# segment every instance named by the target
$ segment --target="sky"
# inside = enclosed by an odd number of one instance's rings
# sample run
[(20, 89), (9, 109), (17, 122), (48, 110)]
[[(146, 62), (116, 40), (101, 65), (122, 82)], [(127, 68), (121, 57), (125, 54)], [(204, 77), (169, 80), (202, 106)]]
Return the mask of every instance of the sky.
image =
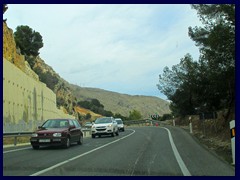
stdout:
[(155, 96), (167, 100), (167, 97), (158, 90), (157, 85), (159, 81), (159, 74), (162, 74), (164, 67), (168, 66), (170, 68), (174, 65), (178, 64), (187, 53), (191, 54), (194, 60), (198, 60), (199, 54), (199, 49), (195, 45), (188, 35), (188, 27), (202, 26), (195, 10), (188, 4), (90, 4), (8, 4), (8, 9), (3, 16), (7, 19), (7, 25), (15, 32), (16, 27), (20, 25), (26, 25), (38, 32), (42, 35), (44, 45), (40, 50), (40, 57), (60, 75), (64, 79), (70, 83), (84, 87), (92, 87), (125, 94), (134, 95), (138, 95)]

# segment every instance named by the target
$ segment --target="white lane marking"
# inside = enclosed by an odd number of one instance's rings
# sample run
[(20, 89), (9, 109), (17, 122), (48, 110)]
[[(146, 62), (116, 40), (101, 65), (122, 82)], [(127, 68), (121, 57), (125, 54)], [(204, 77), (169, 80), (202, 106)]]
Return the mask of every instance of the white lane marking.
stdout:
[(31, 149), (31, 147), (27, 147), (25, 148), (17, 149), (5, 151), (4, 150), (3, 154), (12, 152), (24, 150), (29, 149)]
[(11, 146), (11, 144), (7, 145), (3, 145), (3, 149), (13, 147), (18, 147), (22, 146), (31, 145), (31, 143), (23, 143), (19, 144), (15, 144), (17, 145), (12, 144)]
[(180, 155), (173, 141), (173, 140), (170, 130), (164, 127), (161, 128), (165, 128), (163, 129), (167, 130), (170, 142), (171, 145), (175, 156), (181, 170), (184, 176), (191, 176), (191, 175), (185, 164)]
[(128, 135), (123, 137), (111, 142), (99, 147), (89, 151), (80, 155), (76, 156), (72, 158), (57, 164), (45, 169), (35, 173), (29, 176), (37, 176), (49, 171), (62, 165), (77, 159), (84, 156), (89, 154), (102, 148), (117, 142), (121, 140), (126, 138), (135, 133), (135, 130), (131, 129), (127, 129), (130, 130), (134, 131)]

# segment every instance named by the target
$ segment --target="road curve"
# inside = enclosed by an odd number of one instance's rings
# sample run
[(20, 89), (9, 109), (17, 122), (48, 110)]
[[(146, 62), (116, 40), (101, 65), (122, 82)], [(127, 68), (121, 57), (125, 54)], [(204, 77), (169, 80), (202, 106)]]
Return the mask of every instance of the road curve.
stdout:
[(83, 145), (73, 144), (69, 149), (65, 149), (58, 147), (44, 147), (38, 150), (34, 150), (29, 146), (13, 148), (5, 148), (3, 154), (3, 175), (6, 176), (94, 176), (98, 175), (103, 176), (191, 176), (235, 176), (235, 169), (212, 153), (207, 150), (202, 146), (198, 144), (191, 135), (182, 129), (177, 127), (168, 126), (166, 127), (142, 127), (126, 128), (126, 132), (121, 132), (119, 136), (111, 137), (106, 136), (101, 138), (85, 138)]

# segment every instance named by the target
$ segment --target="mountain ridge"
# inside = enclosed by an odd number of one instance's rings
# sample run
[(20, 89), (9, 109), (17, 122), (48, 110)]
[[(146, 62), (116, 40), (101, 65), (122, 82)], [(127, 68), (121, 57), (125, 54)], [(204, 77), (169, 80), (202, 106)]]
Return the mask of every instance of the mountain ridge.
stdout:
[(129, 116), (129, 111), (137, 110), (146, 118), (153, 114), (157, 114), (161, 116), (164, 114), (166, 114), (170, 113), (169, 104), (167, 101), (160, 98), (154, 96), (138, 95), (134, 95), (124, 94), (107, 90), (105, 90), (98, 88), (86, 87), (82, 87), (75, 85), (70, 84), (73, 90), (74, 97), (75, 96), (81, 100), (86, 100), (89, 98), (95, 98), (99, 100), (104, 106), (106, 110), (110, 110), (114, 113), (119, 113), (125, 116)]

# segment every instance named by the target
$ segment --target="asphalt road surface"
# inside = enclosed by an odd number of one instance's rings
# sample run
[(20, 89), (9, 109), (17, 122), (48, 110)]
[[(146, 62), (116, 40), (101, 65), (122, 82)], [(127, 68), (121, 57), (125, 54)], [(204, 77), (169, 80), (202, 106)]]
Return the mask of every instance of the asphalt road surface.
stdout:
[(131, 127), (125, 129), (125, 132), (121, 132), (119, 136), (112, 137), (108, 136), (104, 136), (100, 138), (84, 138), (84, 142), (82, 145), (72, 144), (68, 150), (61, 147), (43, 147), (38, 150), (34, 150), (29, 146), (22, 146), (3, 149), (3, 175), (6, 176), (235, 176), (235, 168), (228, 164), (224, 161), (198, 143), (189, 133), (177, 127), (168, 126), (164, 127)]

